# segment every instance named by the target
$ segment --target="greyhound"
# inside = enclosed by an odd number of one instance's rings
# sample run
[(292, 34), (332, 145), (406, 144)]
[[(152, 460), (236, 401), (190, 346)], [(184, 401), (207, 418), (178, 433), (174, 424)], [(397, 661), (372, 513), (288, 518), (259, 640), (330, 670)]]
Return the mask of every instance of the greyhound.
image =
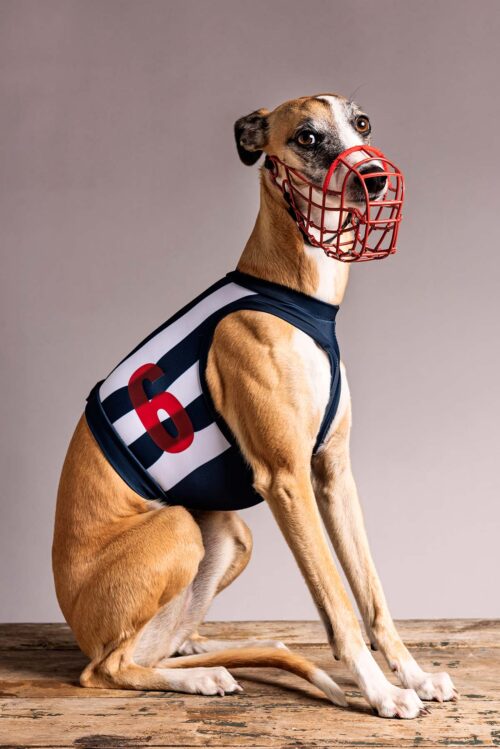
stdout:
[[(357, 104), (337, 94), (323, 94), (287, 101), (271, 111), (262, 108), (235, 122), (236, 145), (243, 164), (253, 165), (265, 154), (260, 181), (260, 207), (257, 219), (234, 273), (186, 308), (136, 350), (101, 385), (79, 421), (68, 450), (59, 485), (53, 544), (53, 570), (59, 604), (80, 646), (91, 660), (80, 676), (82, 686), (175, 691), (209, 695), (239, 692), (241, 687), (226, 668), (245, 666), (270, 666), (289, 670), (316, 685), (337, 705), (346, 706), (344, 693), (328, 674), (277, 641), (230, 641), (210, 640), (197, 633), (212, 600), (242, 573), (252, 553), (252, 536), (236, 509), (266, 500), (304, 578), (322, 620), (334, 657), (343, 661), (369, 704), (382, 717), (414, 718), (428, 712), (422, 700), (456, 700), (457, 692), (447, 673), (426, 673), (405, 647), (392, 620), (369, 548), (349, 456), (351, 406), (347, 374), (334, 342), (334, 315), (345, 294), (350, 265), (340, 253), (330, 253), (317, 233), (319, 204), (315, 200), (334, 161), (351, 148), (349, 165), (356, 166), (358, 150), (370, 147), (371, 121)], [(389, 190), (382, 160), (372, 157), (370, 177), (354, 186), (329, 231), (333, 238), (353, 229), (352, 215), (364, 189), (375, 200)], [(380, 650), (402, 687), (391, 684), (373, 657), (332, 557), (325, 528), (352, 589), (372, 648)], [(204, 357), (194, 358), (166, 388), (154, 346), (169, 343), (169, 367), (174, 368), (195, 339), (200, 345), (208, 339)], [(210, 424), (197, 428), (195, 406), (204, 399), (212, 405)], [(209, 485), (227, 487), (229, 499), (202, 504)], [(308, 228), (301, 220), (307, 200), (297, 184), (302, 178), (309, 186)], [(147, 439), (147, 450), (157, 450), (144, 471), (138, 462)], [(215, 319), (210, 335), (200, 334), (207, 319)], [(212, 467), (217, 476), (190, 484)], [(187, 406), (188, 381), (196, 393)], [(330, 341), (322, 345), (315, 324)], [(229, 475), (229, 457), (239, 469)], [(107, 437), (94, 425), (101, 421)], [(169, 432), (165, 416), (174, 424)]]

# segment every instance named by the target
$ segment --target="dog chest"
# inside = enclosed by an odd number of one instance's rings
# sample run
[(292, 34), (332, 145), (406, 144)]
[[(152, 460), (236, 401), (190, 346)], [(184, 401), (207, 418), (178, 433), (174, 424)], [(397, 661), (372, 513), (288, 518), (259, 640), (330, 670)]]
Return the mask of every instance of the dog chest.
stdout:
[(310, 410), (316, 414), (318, 419), (318, 429), (330, 397), (331, 373), (329, 360), (325, 351), (308, 335), (297, 328), (292, 335), (292, 344), (294, 356), (294, 364), (298, 375), (302, 378), (310, 406)]

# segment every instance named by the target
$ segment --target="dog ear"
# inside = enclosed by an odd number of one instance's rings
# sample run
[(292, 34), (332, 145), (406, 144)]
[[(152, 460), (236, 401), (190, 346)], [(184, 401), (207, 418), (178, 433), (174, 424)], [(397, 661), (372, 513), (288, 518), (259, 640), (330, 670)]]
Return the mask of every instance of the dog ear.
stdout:
[(244, 117), (237, 120), (234, 126), (234, 130), (238, 154), (242, 162), (246, 165), (250, 166), (257, 162), (261, 155), (263, 149), (267, 142), (268, 126), (268, 119), (269, 111), (265, 109), (259, 109)]

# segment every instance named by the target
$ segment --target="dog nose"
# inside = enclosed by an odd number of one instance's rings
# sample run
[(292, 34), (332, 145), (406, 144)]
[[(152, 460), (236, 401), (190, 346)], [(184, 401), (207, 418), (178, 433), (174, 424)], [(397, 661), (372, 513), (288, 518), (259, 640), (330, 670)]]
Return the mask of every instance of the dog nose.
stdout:
[[(382, 176), (371, 176), (367, 177), (363, 180), (370, 195), (378, 194), (385, 188), (387, 181), (387, 177), (384, 173)], [(376, 165), (365, 165), (359, 168), (359, 174), (368, 174), (383, 173), (384, 169)], [(360, 188), (361, 186), (361, 180), (356, 176), (354, 180)]]

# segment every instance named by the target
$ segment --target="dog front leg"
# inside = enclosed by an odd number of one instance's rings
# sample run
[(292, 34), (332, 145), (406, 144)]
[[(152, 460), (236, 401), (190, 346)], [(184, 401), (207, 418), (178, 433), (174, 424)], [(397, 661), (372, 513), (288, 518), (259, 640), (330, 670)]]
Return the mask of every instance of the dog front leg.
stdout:
[(369, 548), (363, 517), (351, 468), (349, 453), (350, 409), (349, 406), (343, 420), (322, 451), (314, 458), (313, 467), (314, 483), (319, 509), (328, 532), (357, 602), (373, 647), (381, 651), (393, 671), (405, 687), (414, 689), (421, 699), (443, 701), (457, 698), (457, 693), (448, 673), (427, 673), (420, 667), (404, 645), (397, 631), (389, 611), (384, 594)]
[(358, 622), (332, 558), (322, 527), (310, 480), (308, 467), (295, 474), (280, 469), (273, 475), (264, 476), (256, 472), (256, 488), (266, 499), (305, 579), (325, 626), (330, 643), (336, 655), (346, 663), (367, 700), (381, 717), (393, 717), (412, 718), (424, 713), (423, 705), (413, 689), (400, 689), (389, 682), (365, 645)]
[(255, 489), (266, 499), (305, 579), (326, 628), (329, 640), (336, 653), (347, 665), (367, 700), (380, 716), (413, 718), (419, 715), (423, 706), (415, 690), (397, 688), (389, 682), (364, 643), (360, 627), (333, 560), (321, 521), (311, 482), (311, 454), (321, 415), (312, 413), (310, 395), (304, 375), (289, 344), (293, 330), (288, 323), (259, 312), (239, 311), (225, 318), (216, 329), (207, 364), (206, 377), (215, 406), (232, 431), (252, 469)]

